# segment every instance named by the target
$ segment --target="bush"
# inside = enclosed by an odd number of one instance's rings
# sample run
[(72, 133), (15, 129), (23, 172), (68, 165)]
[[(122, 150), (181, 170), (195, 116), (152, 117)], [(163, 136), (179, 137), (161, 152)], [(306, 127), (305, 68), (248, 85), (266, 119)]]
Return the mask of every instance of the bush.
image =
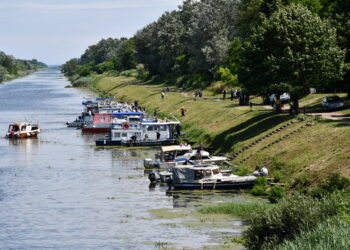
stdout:
[(326, 182), (315, 188), (309, 192), (309, 196), (310, 195), (314, 197), (319, 198), (326, 196), (336, 191), (340, 190), (344, 190), (350, 187), (350, 180), (346, 178), (341, 176), (337, 173), (333, 173), (328, 176)]
[(277, 186), (274, 186), (269, 190), (267, 194), (268, 194), (268, 198), (271, 203), (276, 203), (285, 196), (285, 189), (281, 186), (275, 185)]
[(91, 84), (92, 80), (92, 78), (90, 77), (82, 77), (77, 79), (73, 81), (72, 80), (72, 85), (75, 87), (79, 87), (86, 86), (90, 84)]
[(246, 166), (242, 165), (240, 165), (235, 169), (234, 174), (240, 176), (245, 176), (251, 174), (251, 170)]
[(317, 249), (321, 250), (336, 249), (350, 249), (350, 237), (349, 239), (350, 231), (350, 222), (343, 220), (339, 218), (333, 218), (335, 219), (328, 220), (317, 225), (315, 229), (310, 231), (305, 231), (301, 233), (299, 237), (294, 240), (290, 240), (286, 241), (276, 249), (281, 250), (286, 250), (305, 249), (310, 250)]
[(267, 194), (266, 191), (266, 186), (262, 185), (254, 185), (254, 186), (251, 191), (251, 194), (255, 196), (265, 196)]
[(305, 230), (313, 229), (319, 222), (337, 214), (339, 211), (339, 207), (334, 205), (334, 201), (329, 199), (316, 200), (307, 196), (295, 195), (284, 199), (275, 205), (267, 209), (252, 217), (250, 227), (244, 232), (245, 246), (250, 249), (270, 249), (281, 243), (285, 240), (293, 239), (300, 233)]
[(138, 75), (137, 71), (136, 69), (132, 69), (130, 70), (123, 71), (119, 74), (122, 76), (131, 77), (137, 77)]

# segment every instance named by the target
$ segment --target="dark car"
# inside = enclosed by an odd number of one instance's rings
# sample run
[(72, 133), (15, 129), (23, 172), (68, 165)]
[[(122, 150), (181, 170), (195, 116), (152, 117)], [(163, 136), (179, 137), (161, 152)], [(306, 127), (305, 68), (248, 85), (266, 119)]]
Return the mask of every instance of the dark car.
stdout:
[(344, 106), (344, 101), (338, 96), (331, 96), (323, 98), (321, 105), (322, 105), (322, 109), (326, 111), (334, 110), (343, 108)]

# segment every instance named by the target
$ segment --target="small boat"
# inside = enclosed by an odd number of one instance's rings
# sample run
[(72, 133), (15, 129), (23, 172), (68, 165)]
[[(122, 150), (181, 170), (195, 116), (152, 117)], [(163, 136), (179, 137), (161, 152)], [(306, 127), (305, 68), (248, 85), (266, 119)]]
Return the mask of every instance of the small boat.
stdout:
[(182, 164), (189, 161), (193, 164), (197, 164), (201, 163), (208, 164), (223, 164), (230, 165), (228, 162), (228, 158), (224, 156), (211, 156), (208, 151), (201, 150), (201, 160), (198, 159), (198, 155), (195, 149), (193, 151), (190, 145), (175, 145), (173, 146), (166, 146), (161, 148), (161, 153), (155, 156), (156, 160), (154, 161), (148, 158), (144, 160), (144, 168), (168, 168), (173, 166), (177, 164)]
[(222, 173), (218, 165), (204, 164), (198, 164), (196, 165), (178, 165), (171, 168), (172, 175), (171, 176), (171, 185), (176, 189), (244, 189), (251, 188), (255, 185), (256, 177), (254, 176), (240, 176), (234, 175), (230, 173)]
[(41, 131), (41, 130), (37, 124), (33, 124), (26, 122), (17, 122), (9, 125), (8, 131), (6, 135), (7, 138), (24, 138), (37, 137), (38, 133), (42, 132)]
[(102, 113), (104, 114), (99, 113), (95, 113), (97, 114), (94, 114), (92, 123), (86, 124), (85, 123), (82, 129), (82, 132), (89, 133), (109, 133), (112, 127), (112, 114), (108, 113)]

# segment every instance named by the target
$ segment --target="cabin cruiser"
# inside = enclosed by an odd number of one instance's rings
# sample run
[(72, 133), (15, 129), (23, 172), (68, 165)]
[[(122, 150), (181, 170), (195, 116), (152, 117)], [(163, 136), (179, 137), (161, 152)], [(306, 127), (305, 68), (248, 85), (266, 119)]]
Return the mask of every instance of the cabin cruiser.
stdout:
[(94, 114), (92, 122), (88, 123), (83, 125), (82, 130), (83, 132), (94, 133), (109, 133), (112, 127), (112, 114), (108, 113), (98, 113)]
[(37, 124), (33, 124), (26, 122), (17, 122), (9, 125), (8, 131), (6, 135), (7, 138), (24, 138), (37, 137), (38, 133), (42, 132), (41, 131), (41, 130)]
[(189, 161), (193, 164), (205, 163), (206, 164), (219, 164), (224, 163), (230, 165), (228, 162), (228, 158), (223, 156), (211, 156), (208, 151), (201, 150), (201, 160), (198, 156), (197, 150), (192, 150), (190, 145), (175, 145), (173, 146), (166, 146), (161, 148), (161, 153), (155, 155), (156, 160), (154, 161), (148, 158), (144, 160), (144, 168), (168, 168), (178, 164), (182, 164)]
[(242, 176), (234, 175), (230, 173), (222, 173), (218, 165), (205, 164), (187, 165), (176, 165), (171, 168), (171, 174), (164, 175), (167, 179), (175, 189), (242, 189), (251, 188), (255, 185), (256, 177), (254, 176)]
[(106, 139), (100, 139), (96, 140), (96, 146), (113, 146), (117, 145), (128, 146), (157, 146), (173, 144), (177, 141), (176, 140), (173, 127), (180, 123), (179, 121), (159, 120), (144, 121), (140, 115), (137, 119), (137, 115), (142, 112), (130, 112), (127, 118), (125, 118), (119, 113), (116, 115), (120, 116), (113, 120), (113, 126), (110, 134), (110, 138)]

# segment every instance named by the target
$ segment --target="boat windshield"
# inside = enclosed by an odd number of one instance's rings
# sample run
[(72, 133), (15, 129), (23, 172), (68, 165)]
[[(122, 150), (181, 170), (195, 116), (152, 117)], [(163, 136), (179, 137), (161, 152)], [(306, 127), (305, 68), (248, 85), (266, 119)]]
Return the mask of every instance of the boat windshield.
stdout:
[(213, 174), (215, 175), (220, 174), (220, 169), (218, 168), (214, 169), (213, 170)]

